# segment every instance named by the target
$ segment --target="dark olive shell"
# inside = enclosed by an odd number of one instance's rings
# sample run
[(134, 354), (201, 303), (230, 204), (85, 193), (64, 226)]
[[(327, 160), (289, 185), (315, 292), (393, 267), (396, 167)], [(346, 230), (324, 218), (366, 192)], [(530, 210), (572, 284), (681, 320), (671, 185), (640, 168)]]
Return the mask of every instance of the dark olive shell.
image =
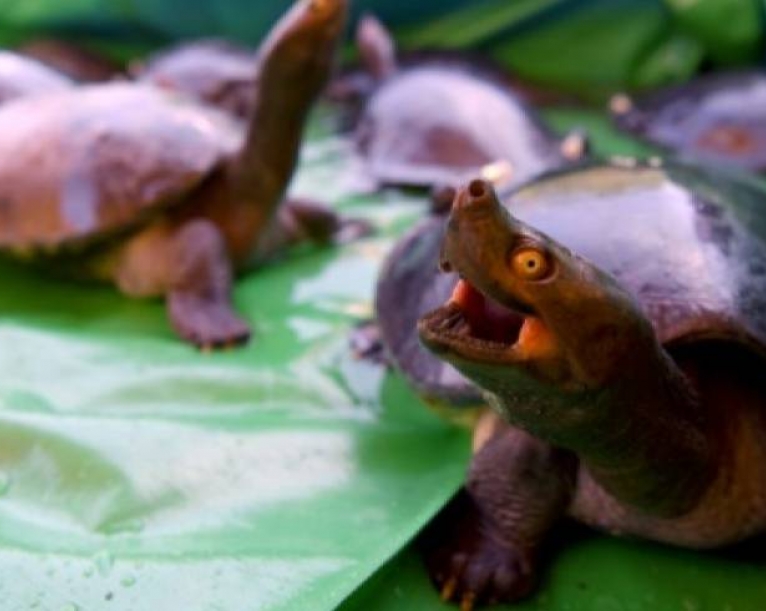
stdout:
[(511, 172), (510, 181), (517, 183), (564, 164), (558, 141), (538, 120), (534, 112), (506, 86), (465, 66), (455, 63), (432, 61), (403, 69), (381, 83), (366, 105), (356, 130), (355, 139), (372, 175), (382, 183), (416, 186), (429, 186), (437, 184), (454, 184), (477, 174), (483, 166), (500, 161), (507, 162)]
[(616, 96), (612, 102), (612, 111), (618, 126), (639, 136), (652, 143), (688, 157), (715, 164), (726, 164), (756, 171), (766, 171), (766, 72), (739, 72), (714, 74), (702, 77), (685, 84), (672, 87), (632, 100), (624, 96)]
[(33, 59), (8, 51), (0, 51), (0, 105), (15, 98), (44, 93), (48, 93), (65, 90), (73, 86), (74, 82), (66, 76)]
[(241, 118), (246, 117), (252, 107), (256, 76), (256, 56), (254, 52), (222, 40), (206, 40), (180, 46), (162, 52), (149, 58), (145, 63), (133, 67), (132, 71), (138, 79), (165, 88), (182, 93), (199, 101), (216, 106)]
[(239, 148), (241, 133), (227, 115), (151, 87), (128, 83), (85, 86), (54, 94), (19, 99), (0, 108), (0, 249), (24, 252), (86, 243), (99, 235), (138, 223), (146, 216), (178, 201), (197, 186), (225, 157)]
[[(736, 341), (758, 351), (766, 351), (766, 189), (746, 177), (674, 162), (660, 167), (641, 165), (630, 167), (604, 164), (554, 172), (519, 188), (505, 201), (513, 215), (543, 232), (616, 277), (636, 298), (651, 319), (660, 340), (666, 344), (687, 343), (708, 338)], [(440, 274), (436, 269), (444, 220), (429, 220), (401, 241), (388, 257), (379, 282), (375, 309), (384, 342), (393, 359), (422, 393), (432, 398), (463, 403), (472, 395), (464, 379), (416, 344), (416, 321), (424, 314), (446, 302), (456, 281), (455, 274)]]

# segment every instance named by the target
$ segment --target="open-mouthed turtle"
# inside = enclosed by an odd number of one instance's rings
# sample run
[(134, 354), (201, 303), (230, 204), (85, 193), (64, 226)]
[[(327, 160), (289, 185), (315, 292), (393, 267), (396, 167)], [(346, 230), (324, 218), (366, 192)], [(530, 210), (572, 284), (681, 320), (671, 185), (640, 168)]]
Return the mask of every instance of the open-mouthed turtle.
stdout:
[(245, 341), (251, 330), (233, 311), (230, 299), (232, 273), (264, 258), (276, 247), (303, 238), (326, 239), (342, 225), (332, 212), (300, 202), (279, 206), (297, 160), (304, 123), (312, 103), (326, 82), (347, 10), (346, 0), (300, 0), (275, 26), (260, 49), (259, 82), (251, 117), (245, 129), (221, 112), (148, 85), (125, 83), (85, 86), (61, 93), (17, 100), (0, 107), (0, 251), (33, 260), (46, 267), (114, 282), (123, 293), (133, 296), (165, 296), (171, 324), (184, 339), (204, 347)]
[[(353, 135), (357, 147), (372, 177), (380, 183), (423, 187), (454, 184), (474, 175), (489, 164), (494, 164), (495, 171), (503, 164), (503, 176), (494, 178), (508, 184), (516, 184), (544, 171), (581, 159), (585, 153), (586, 141), (579, 131), (560, 141), (538, 119), (535, 112), (527, 105), (498, 72), (470, 61), (441, 54), (418, 56), (400, 66), (396, 59), (395, 43), (382, 24), (369, 14), (360, 20), (357, 31), (357, 44), (361, 59), (368, 72), (368, 81), (356, 82), (366, 98)], [(353, 90), (347, 79), (339, 82)], [(350, 95), (347, 90), (336, 96)], [(343, 89), (336, 81), (335, 89)]]
[(766, 355), (766, 191), (755, 182), (681, 164), (625, 167), (605, 164), (553, 173), (522, 187), (501, 206), (490, 183), (477, 179), (459, 191), (447, 222), (440, 260), (441, 268), (459, 277), (442, 305), (419, 319), (418, 334), (427, 348), (478, 386), (491, 408), (466, 480), (464, 505), (429, 543), (426, 564), (445, 598), (460, 601), (464, 610), (480, 603), (519, 599), (534, 587), (540, 544), (555, 523), (567, 515), (608, 533), (643, 538), (691, 548), (714, 548), (766, 531), (766, 382), (763, 375)]
[(138, 80), (151, 83), (157, 86), (179, 92), (205, 103), (210, 104), (241, 118), (247, 118), (253, 105), (257, 77), (255, 52), (223, 40), (211, 39), (181, 45), (161, 52), (142, 62), (131, 64), (130, 71)]
[(615, 95), (610, 102), (610, 109), (618, 126), (654, 144), (684, 156), (715, 164), (725, 164), (757, 171), (766, 171), (766, 74), (762, 71), (718, 73), (702, 76), (687, 83), (673, 86), (633, 99), (623, 94)]
[(68, 77), (36, 60), (11, 51), (0, 51), (0, 105), (13, 99), (32, 95), (62, 91), (74, 87), (74, 82)]

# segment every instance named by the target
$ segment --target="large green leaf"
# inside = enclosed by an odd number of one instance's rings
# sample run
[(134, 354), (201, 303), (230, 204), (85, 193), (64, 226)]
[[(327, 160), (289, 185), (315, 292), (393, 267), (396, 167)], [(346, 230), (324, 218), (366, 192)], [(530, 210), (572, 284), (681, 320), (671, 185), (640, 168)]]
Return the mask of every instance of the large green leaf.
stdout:
[(2, 609), (77, 609), (225, 611), (331, 609), (397, 552), (458, 487), (468, 452), (467, 434), (433, 416), (398, 378), (350, 357), (346, 341), (350, 327), (369, 313), (376, 268), (393, 235), (423, 212), (423, 201), (396, 194), (353, 201), (345, 193), (338, 177), (347, 165), (339, 142), (323, 137), (316, 124), (295, 189), (305, 194), (332, 200), (374, 219), (382, 235), (339, 250), (306, 248), (237, 282), (236, 305), (256, 326), (256, 341), (241, 350), (204, 355), (180, 342), (169, 329), (162, 303), (128, 300), (108, 288), (75, 285), (39, 275), (9, 263), (0, 266), (0, 599)]

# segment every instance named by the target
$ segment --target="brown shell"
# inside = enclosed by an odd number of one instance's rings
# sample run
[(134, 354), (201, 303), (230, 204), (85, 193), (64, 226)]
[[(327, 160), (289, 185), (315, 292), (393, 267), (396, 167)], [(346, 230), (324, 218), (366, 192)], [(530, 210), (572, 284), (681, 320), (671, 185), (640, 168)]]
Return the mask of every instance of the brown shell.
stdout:
[(766, 74), (762, 71), (715, 73), (699, 77), (689, 82), (659, 90), (633, 100), (622, 96), (615, 96), (611, 105), (616, 124), (621, 128), (636, 134), (649, 142), (684, 156), (716, 164), (725, 164), (761, 172), (766, 171)]
[(75, 88), (66, 92), (18, 100), (0, 108), (0, 249), (22, 251), (49, 250), (64, 246), (86, 243), (96, 237), (136, 224), (156, 210), (177, 202), (196, 187), (224, 157), (238, 148), (241, 137), (225, 115), (150, 87), (125, 83)]
[(567, 160), (561, 154), (559, 140), (540, 122), (533, 110), (505, 84), (479, 70), (473, 70), (466, 64), (433, 61), (403, 70), (383, 82), (368, 102), (356, 131), (356, 142), (372, 173), (381, 183), (420, 186), (458, 183), (477, 175), (485, 165), (500, 161), (509, 163), (512, 184), (518, 184), (548, 170), (565, 165)]
[(61, 91), (71, 87), (75, 84), (71, 79), (35, 60), (9, 51), (0, 51), (0, 104), (16, 98), (31, 95)]

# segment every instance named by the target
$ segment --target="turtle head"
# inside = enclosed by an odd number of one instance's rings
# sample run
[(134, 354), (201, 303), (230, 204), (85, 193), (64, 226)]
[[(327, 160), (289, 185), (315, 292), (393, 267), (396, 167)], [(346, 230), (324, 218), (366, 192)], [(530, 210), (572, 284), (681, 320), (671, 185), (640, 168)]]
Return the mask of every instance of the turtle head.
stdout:
[(630, 295), (620, 287), (614, 279), (552, 239), (513, 217), (499, 201), (490, 182), (476, 179), (457, 192), (446, 228), (440, 265), (444, 271), (455, 271), (461, 276), (448, 302), (419, 320), (418, 331), (424, 345), (442, 359), (448, 361), (490, 394), (504, 399), (538, 404), (543, 393), (548, 406), (556, 395), (569, 405), (575, 392), (602, 389), (617, 382), (630, 358), (644, 348), (658, 347), (652, 327)]
[[(324, 80), (327, 65), (332, 61), (343, 32), (348, 10), (348, 0), (298, 0), (273, 28), (259, 49), (260, 57), (277, 55), (281, 58), (278, 68), (280, 76), (285, 79), (296, 78), (311, 78), (315, 72)], [(310, 68), (315, 65), (322, 67), (320, 69)]]

